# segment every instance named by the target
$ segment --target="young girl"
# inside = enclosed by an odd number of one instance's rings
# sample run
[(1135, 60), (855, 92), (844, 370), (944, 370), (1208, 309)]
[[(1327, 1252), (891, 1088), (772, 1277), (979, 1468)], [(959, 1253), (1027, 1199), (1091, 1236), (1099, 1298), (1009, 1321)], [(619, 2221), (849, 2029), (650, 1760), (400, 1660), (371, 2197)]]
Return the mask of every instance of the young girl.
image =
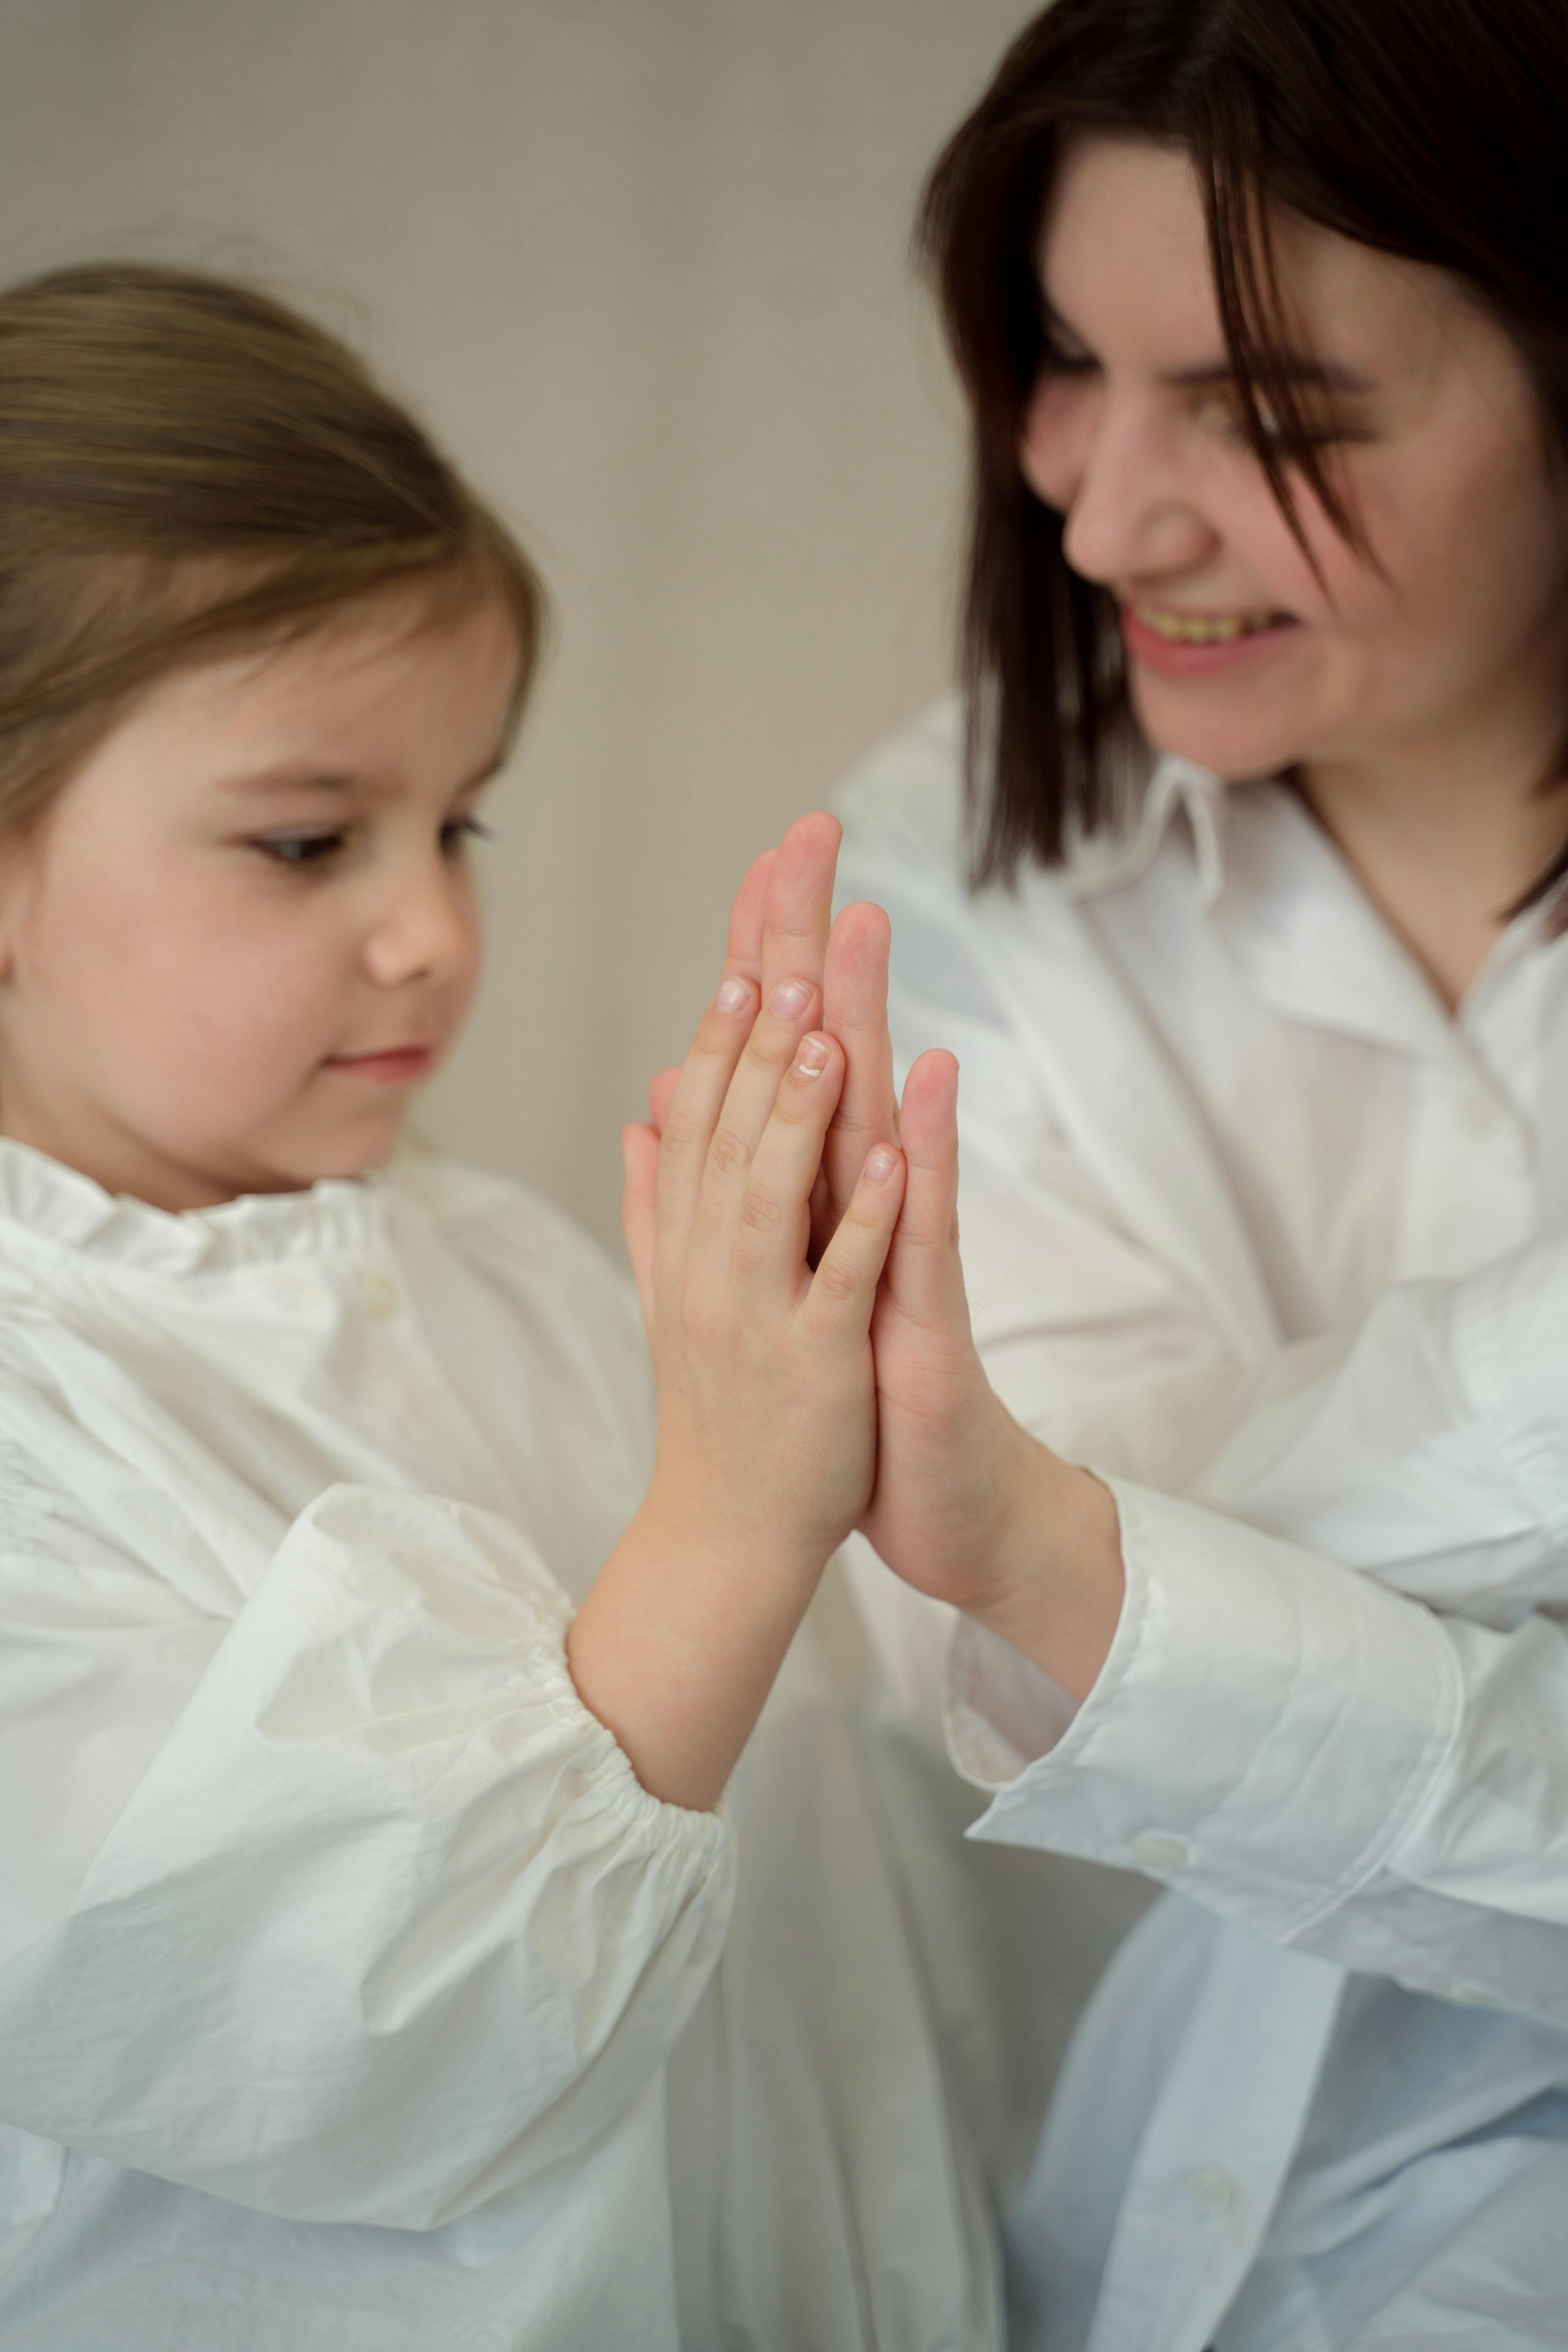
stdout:
[[(924, 225), (973, 413), (976, 460), (967, 699), (886, 753), (852, 797), (846, 878), (892, 915), (894, 1038), (956, 1047), (965, 1066), (965, 1255), (987, 1370), (1043, 1444), (1027, 1444), (979, 1381), (953, 1287), (926, 1304), (943, 1351), (882, 1349), (879, 1479), (868, 1528), (884, 1559), (964, 1617), (905, 1622), (897, 1662), (911, 1689), (943, 1677), (952, 1756), (993, 1797), (983, 1836), (1134, 1871), (1168, 1889), (1110, 1963), (1078, 2028), (1033, 2164), (1003, 2179), (1018, 2341), (1060, 2352), (1223, 2352), (1568, 2341), (1568, 513), (1567, 16), (1523, 0), (1061, 0), (1024, 33), (932, 179)], [(885, 1617), (901, 1592), (872, 1564), (865, 1576)], [(1060, 1943), (1018, 1956), (1048, 1986)], [(922, 1119), (952, 1079), (928, 1064)]]
[[(990, 2347), (998, 2340), (989, 2244), (850, 1738), (827, 1681), (795, 1633), (829, 1552), (863, 1510), (873, 1475), (872, 1298), (904, 1191), (900, 1154), (861, 1150), (849, 1214), (811, 1276), (805, 1213), (845, 1056), (816, 1024), (836, 826), (806, 819), (742, 890), (726, 973), (669, 1109), (655, 1261), (637, 1225), (662, 1399), (657, 1465), (636, 1298), (570, 1223), (516, 1189), (397, 1145), (408, 1102), (459, 1031), (479, 964), (468, 846), (530, 685), (541, 615), (534, 575), (503, 530), (342, 348), (264, 299), (196, 276), (107, 266), (45, 278), (0, 299), (0, 2332), (6, 2352), (339, 2352)], [(863, 914), (840, 924), (833, 966), (875, 1003), (880, 932)]]

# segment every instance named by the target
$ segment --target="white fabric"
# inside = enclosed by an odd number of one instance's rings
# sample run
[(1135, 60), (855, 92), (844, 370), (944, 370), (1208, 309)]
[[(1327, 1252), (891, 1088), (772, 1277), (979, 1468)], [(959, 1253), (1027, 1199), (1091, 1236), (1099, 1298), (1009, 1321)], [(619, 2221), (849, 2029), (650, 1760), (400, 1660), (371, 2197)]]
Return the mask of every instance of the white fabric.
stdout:
[(715, 1817), (656, 1803), (574, 1692), (562, 1646), (570, 1612), (642, 1494), (652, 1433), (644, 1352), (628, 1286), (566, 1220), (510, 1187), (411, 1154), (384, 1178), (175, 1217), (124, 1202), (16, 1144), (0, 1152), (0, 2333), (7, 2352), (384, 2352), (858, 2347), (944, 2352), (998, 2341), (994, 2267), (849, 1727), (805, 1633), (794, 1650), (726, 1807)]
[(1116, 1954), (1077, 2030), (1028, 2181), (1006, 2217), (1022, 2343), (1051, 2352), (1299, 2352), (1400, 2340), (1400, 2291), (1430, 2263), (1489, 2347), (1568, 2340), (1568, 2241), (1519, 2266), (1514, 2183), (1568, 2132), (1568, 944), (1533, 914), (1511, 924), (1453, 1021), (1292, 792), (1273, 782), (1232, 788), (1174, 759), (1156, 767), (1135, 834), (1052, 875), (972, 896), (963, 883), (958, 713), (948, 706), (877, 759), (849, 795), (842, 889), (885, 905), (893, 922), (893, 1025), (901, 1060), (939, 1043), (961, 1057), (963, 1250), (977, 1335), (996, 1387), (1021, 1420), (1110, 1479), (1121, 1517), (1129, 1590), (1111, 1654), (1081, 1709), (1005, 1645), (920, 1601), (864, 1558), (856, 1577), (893, 1678), (911, 1707), (943, 1702), (952, 1758), (993, 1799), (973, 1835), (1138, 1870), (1171, 1889)]

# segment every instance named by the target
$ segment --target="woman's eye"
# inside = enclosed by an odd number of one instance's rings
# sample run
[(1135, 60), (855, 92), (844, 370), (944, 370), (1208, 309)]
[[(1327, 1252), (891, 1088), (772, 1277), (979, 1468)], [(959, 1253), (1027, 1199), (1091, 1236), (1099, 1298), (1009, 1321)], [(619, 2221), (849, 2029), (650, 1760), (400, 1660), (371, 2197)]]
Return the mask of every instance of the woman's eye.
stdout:
[(459, 856), (470, 839), (487, 840), (493, 837), (491, 829), (475, 816), (468, 814), (451, 820), (442, 828), (441, 841), (444, 853), (450, 856)]
[(262, 837), (255, 843), (255, 846), (278, 864), (291, 867), (312, 866), (328, 860), (344, 845), (345, 835), (340, 831), (315, 834)]
[(1085, 376), (1097, 371), (1098, 363), (1090, 354), (1067, 351), (1047, 338), (1043, 347), (1040, 361), (1041, 373), (1056, 376)]
[[(1260, 407), (1259, 420), (1264, 446), (1288, 458), (1297, 448), (1319, 449), (1363, 437), (1342, 421), (1325, 415), (1305, 420), (1299, 436), (1289, 436), (1268, 407)], [(1249, 452), (1254, 446), (1244, 412), (1235, 397), (1227, 400), (1222, 418), (1223, 438), (1232, 446)]]

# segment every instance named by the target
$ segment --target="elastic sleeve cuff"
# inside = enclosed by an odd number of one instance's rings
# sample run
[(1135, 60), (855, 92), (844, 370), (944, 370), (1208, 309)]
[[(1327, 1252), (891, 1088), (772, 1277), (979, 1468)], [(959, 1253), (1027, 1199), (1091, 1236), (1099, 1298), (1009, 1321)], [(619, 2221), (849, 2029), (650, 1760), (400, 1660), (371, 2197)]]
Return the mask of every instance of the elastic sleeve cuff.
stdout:
[(997, 1792), (971, 1835), (1083, 1856), (1155, 1875), (1276, 1943), (1299, 1935), (1366, 1884), (1399, 1843), (1458, 1737), (1464, 1696), (1458, 1664), (1438, 1622), (1425, 1609), (1358, 1575), (1217, 1515), (1124, 1482), (1109, 1481), (1121, 1518), (1127, 1594), (1111, 1651), (1084, 1705), (1049, 1739), (1054, 1686), (1005, 1669), (973, 1637), (954, 1643), (946, 1691), (949, 1747), (957, 1769)]

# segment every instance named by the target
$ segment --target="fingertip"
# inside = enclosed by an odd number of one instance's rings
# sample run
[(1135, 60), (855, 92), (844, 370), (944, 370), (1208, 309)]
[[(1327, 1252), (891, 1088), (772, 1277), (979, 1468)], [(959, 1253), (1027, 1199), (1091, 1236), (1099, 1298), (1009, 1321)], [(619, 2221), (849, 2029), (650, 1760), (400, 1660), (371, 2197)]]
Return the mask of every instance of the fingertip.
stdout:
[(838, 819), (826, 812), (814, 811), (805, 813), (793, 822), (784, 836), (784, 844), (820, 845), (831, 845), (836, 850), (842, 838), (842, 824)]
[(903, 1165), (902, 1153), (886, 1142), (875, 1146), (868, 1155), (862, 1177), (868, 1187), (882, 1187), (888, 1185)]
[(837, 920), (840, 924), (851, 925), (868, 938), (890, 940), (891, 924), (885, 909), (877, 902), (858, 900), (847, 904), (840, 909)]

